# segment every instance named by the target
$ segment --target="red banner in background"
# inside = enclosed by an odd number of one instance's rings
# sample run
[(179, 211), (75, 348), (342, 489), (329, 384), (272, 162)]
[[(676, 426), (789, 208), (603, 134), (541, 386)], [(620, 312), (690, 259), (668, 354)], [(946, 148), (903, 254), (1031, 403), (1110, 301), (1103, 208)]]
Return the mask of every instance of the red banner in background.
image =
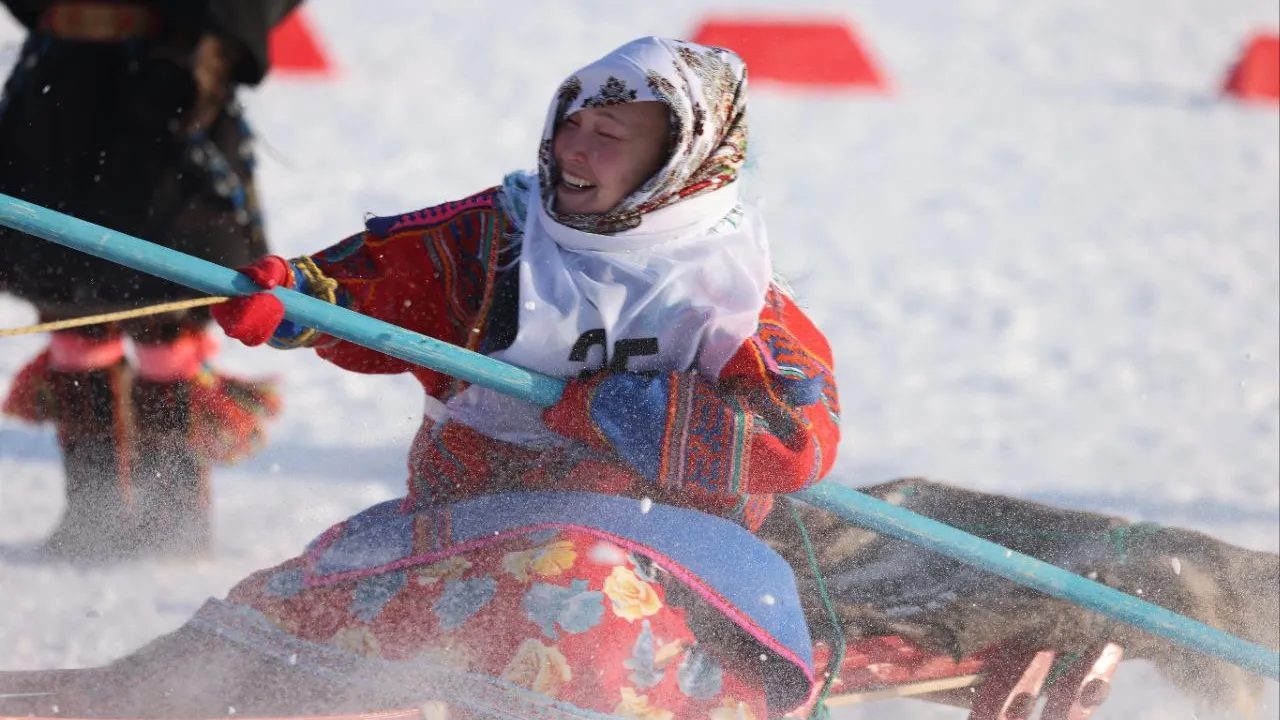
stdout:
[(333, 67), (309, 20), (300, 7), (291, 13), (274, 29), (269, 38), (268, 49), (272, 73), (295, 75), (313, 75), (322, 76), (331, 74)]
[(1280, 103), (1280, 34), (1260, 32), (1254, 35), (1233, 67), (1225, 81), (1223, 91), (1227, 94), (1249, 100), (1276, 103)]
[(789, 85), (829, 88), (856, 88), (880, 91), (888, 90), (888, 81), (851, 25), (843, 21), (784, 17), (770, 18), (742, 18), (725, 15), (706, 18), (691, 37), (694, 42), (733, 49), (746, 61), (750, 79)]

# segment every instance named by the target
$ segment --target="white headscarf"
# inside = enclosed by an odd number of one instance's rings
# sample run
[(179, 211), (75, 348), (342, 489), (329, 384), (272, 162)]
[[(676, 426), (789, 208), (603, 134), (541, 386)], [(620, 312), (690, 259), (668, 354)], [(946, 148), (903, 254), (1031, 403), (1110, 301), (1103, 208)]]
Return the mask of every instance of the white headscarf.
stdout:
[[(713, 381), (746, 339), (755, 333), (772, 272), (764, 224), (757, 207), (742, 203), (736, 179), (745, 159), (745, 66), (731, 51), (653, 37), (630, 42), (569, 77), (561, 86), (551, 105), (540, 149), (538, 177), (522, 172), (506, 178), (503, 198), (520, 237), (518, 330), (513, 344), (491, 356), (534, 371), (566, 379), (604, 367), (635, 372), (696, 371)], [(655, 100), (669, 107), (672, 155), (662, 169), (607, 214), (558, 214), (554, 201), (559, 172), (550, 149), (555, 130), (564, 119), (580, 108)], [(448, 402), (449, 418), (500, 439), (536, 447), (565, 441), (542, 426), (540, 408), (474, 385)]]
[[(731, 51), (672, 39), (645, 37), (626, 44), (567, 78), (561, 85), (548, 112), (539, 152), (539, 179), (548, 213), (560, 223), (583, 231), (608, 233), (637, 227), (643, 214), (734, 183), (745, 161), (747, 134), (746, 107), (746, 65)], [(552, 152), (554, 134), (564, 120), (580, 109), (655, 100), (669, 108), (671, 155), (663, 167), (609, 213), (586, 215), (560, 214), (554, 210), (554, 189), (561, 176)]]

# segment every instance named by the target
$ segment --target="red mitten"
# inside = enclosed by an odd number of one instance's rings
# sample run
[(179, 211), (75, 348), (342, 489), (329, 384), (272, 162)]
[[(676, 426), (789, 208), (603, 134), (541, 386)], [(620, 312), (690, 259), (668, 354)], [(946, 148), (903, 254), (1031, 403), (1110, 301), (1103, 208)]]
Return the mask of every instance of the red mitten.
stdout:
[[(269, 293), (257, 293), (252, 295), (231, 298), (225, 302), (212, 306), (211, 314), (227, 335), (250, 346), (261, 345), (272, 336), (284, 317), (284, 307), (280, 300)], [(289, 264), (284, 258), (274, 255), (267, 255), (238, 270), (256, 284), (266, 289), (291, 285), (292, 273)]]
[(265, 289), (270, 289), (280, 286), (286, 286), (290, 284), (292, 273), (288, 262), (282, 257), (275, 255), (265, 255), (247, 266), (239, 268), (237, 270), (254, 282)]
[(211, 314), (227, 335), (249, 346), (261, 345), (272, 336), (284, 317), (285, 309), (283, 303), (271, 293), (263, 292), (247, 296), (235, 297), (211, 307)]

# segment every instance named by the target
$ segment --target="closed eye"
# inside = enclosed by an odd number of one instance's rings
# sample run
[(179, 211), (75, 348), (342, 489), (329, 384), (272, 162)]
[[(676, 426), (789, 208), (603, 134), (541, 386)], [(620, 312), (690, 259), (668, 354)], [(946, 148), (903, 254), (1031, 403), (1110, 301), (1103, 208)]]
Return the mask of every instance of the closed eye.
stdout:
[[(608, 132), (597, 128), (593, 128), (596, 135), (614, 141), (621, 141), (627, 139), (612, 132)], [(576, 114), (566, 118), (563, 122), (564, 125), (577, 129), (581, 129), (582, 125), (580, 118)]]

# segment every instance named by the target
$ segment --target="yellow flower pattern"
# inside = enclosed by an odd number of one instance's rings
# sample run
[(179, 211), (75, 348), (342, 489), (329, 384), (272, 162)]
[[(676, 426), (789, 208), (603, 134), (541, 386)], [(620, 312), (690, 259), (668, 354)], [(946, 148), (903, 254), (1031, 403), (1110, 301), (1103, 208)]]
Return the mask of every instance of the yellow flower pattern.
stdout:
[(329, 644), (337, 648), (353, 654), (374, 658), (381, 657), (381, 650), (379, 641), (370, 629), (363, 625), (351, 625), (340, 630), (330, 639)]
[(663, 606), (656, 590), (653, 586), (639, 578), (630, 568), (617, 565), (603, 583), (603, 592), (610, 598), (613, 611), (618, 616), (631, 621), (641, 619), (658, 613)]
[(709, 714), (709, 720), (759, 720), (747, 703), (736, 701), (730, 698), (725, 698), (721, 706), (717, 708), (712, 709)]
[(674, 714), (670, 711), (651, 705), (647, 695), (640, 695), (633, 689), (625, 686), (621, 691), (622, 700), (613, 709), (613, 714), (625, 718), (633, 718), (639, 720), (672, 720)]
[(453, 580), (460, 579), (468, 569), (472, 567), (472, 563), (460, 556), (454, 556), (441, 561), (418, 569), (413, 572), (418, 586), (429, 586), (441, 580)]
[(506, 553), (503, 557), (502, 564), (505, 571), (524, 583), (534, 577), (550, 577), (560, 575), (572, 568), (577, 559), (577, 553), (572, 542), (556, 541), (530, 550)]
[(554, 647), (548, 646), (535, 639), (527, 639), (522, 642), (502, 673), (501, 678), (515, 685), (553, 698), (557, 697), (561, 688), (572, 679), (572, 672), (563, 654)]
[(294, 635), (298, 634), (299, 624), (295, 617), (288, 615), (287, 612), (280, 607), (275, 605), (270, 605), (261, 612), (271, 623), (284, 632)]
[(681, 640), (676, 640), (664, 643), (657, 649), (654, 659), (654, 667), (659, 670), (664, 669), (673, 662), (684, 654), (686, 647), (685, 643)]

